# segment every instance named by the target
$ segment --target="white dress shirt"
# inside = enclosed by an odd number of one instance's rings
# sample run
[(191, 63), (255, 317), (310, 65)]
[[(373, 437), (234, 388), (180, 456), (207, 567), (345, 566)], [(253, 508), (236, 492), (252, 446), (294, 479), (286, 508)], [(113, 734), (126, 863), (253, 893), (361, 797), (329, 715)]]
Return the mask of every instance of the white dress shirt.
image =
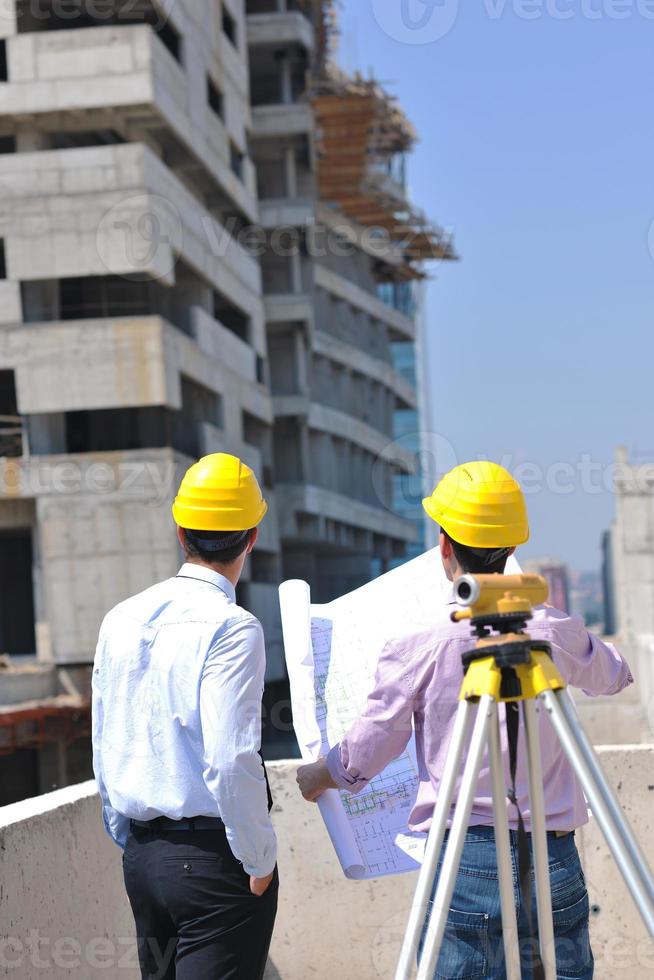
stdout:
[(276, 839), (268, 812), (265, 776), (259, 752), (261, 741), (261, 706), (265, 669), (265, 653), (262, 627), (256, 618), (236, 604), (234, 587), (225, 577), (205, 566), (186, 563), (175, 578), (168, 579), (119, 604), (107, 614), (101, 628), (93, 669), (93, 767), (104, 806), (104, 825), (116, 843), (124, 847), (131, 819), (147, 820), (162, 816), (174, 819), (217, 815), (223, 820), (230, 847), (248, 874), (263, 878), (273, 871), (276, 861)]

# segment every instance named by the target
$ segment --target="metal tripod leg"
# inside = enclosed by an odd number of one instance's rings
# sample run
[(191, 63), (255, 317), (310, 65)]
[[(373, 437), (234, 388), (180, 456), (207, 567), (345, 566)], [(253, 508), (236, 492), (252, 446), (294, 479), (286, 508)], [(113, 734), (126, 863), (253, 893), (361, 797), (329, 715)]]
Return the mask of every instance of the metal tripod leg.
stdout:
[(471, 730), (477, 705), (471, 701), (461, 701), (458, 708), (446, 762), (439, 789), (438, 797), (426, 845), (424, 857), (415, 892), (394, 980), (408, 980), (413, 973), (419, 941), (430, 899), (447, 823), (467, 741)]
[(573, 703), (567, 690), (552, 691), (548, 689), (541, 696), (563, 749), (582, 786), (591, 808), (626, 884), (650, 934), (654, 938), (654, 886), (651, 871), (613, 792), (600, 766), (593, 748), (579, 722)]
[(443, 938), (455, 885), (484, 751), (487, 745), (489, 725), (497, 704), (489, 694), (480, 697), (477, 717), (474, 728), (449, 838), (444, 857), (440, 876), (428, 925), (423, 953), (418, 970), (417, 980), (433, 980)]
[(546, 980), (556, 980), (556, 961), (550, 881), (544, 796), (537, 711), (535, 702), (529, 699), (522, 702), (524, 711), (528, 764), (529, 791), (531, 822), (531, 833), (536, 889), (538, 928), (540, 953)]
[(507, 980), (520, 980), (521, 976), (519, 944), (515, 900), (513, 885), (513, 870), (511, 857), (509, 829), (506, 802), (506, 791), (503, 760), (501, 749), (499, 718), (499, 706), (494, 704), (490, 727), (490, 741), (489, 748), (493, 802), (495, 834), (501, 907), (503, 939)]

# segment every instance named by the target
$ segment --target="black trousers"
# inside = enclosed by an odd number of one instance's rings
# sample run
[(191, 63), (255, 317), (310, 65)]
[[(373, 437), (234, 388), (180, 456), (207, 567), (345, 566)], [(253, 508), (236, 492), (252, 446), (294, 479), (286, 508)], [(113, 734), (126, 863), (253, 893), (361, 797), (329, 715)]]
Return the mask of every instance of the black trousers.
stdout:
[(164, 831), (133, 827), (123, 857), (125, 885), (135, 919), (142, 980), (261, 980), (264, 974), (277, 908), (278, 872), (263, 897), (253, 896), (249, 888), (249, 877), (231, 852), (224, 830)]

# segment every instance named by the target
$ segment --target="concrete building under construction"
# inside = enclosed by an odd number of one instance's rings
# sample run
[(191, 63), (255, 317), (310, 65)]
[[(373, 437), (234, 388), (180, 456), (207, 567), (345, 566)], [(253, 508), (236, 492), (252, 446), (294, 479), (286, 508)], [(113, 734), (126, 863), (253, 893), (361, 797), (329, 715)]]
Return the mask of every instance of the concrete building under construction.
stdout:
[(396, 102), (375, 82), (342, 76), (330, 62), (335, 16), (328, 0), (188, 0), (103, 3), (95, 18), (93, 5), (10, 0), (0, 24), (0, 655), (0, 765), (3, 771), (0, 804), (84, 777), (88, 770), (88, 676), (100, 619), (115, 602), (175, 572), (180, 561), (169, 506), (178, 479), (193, 458), (217, 450), (235, 453), (254, 466), (271, 507), (240, 589), (240, 600), (258, 615), (267, 631), (270, 684), (285, 682), (275, 587), (282, 577), (306, 577), (319, 601), (359, 584), (405, 555), (416, 534), (415, 523), (393, 511), (393, 480), (416, 467), (414, 454), (393, 442), (398, 411), (416, 411), (418, 397), (412, 374), (400, 366), (415, 356), (416, 325), (410, 293), (429, 260), (452, 257), (451, 243), (408, 202), (403, 167), (416, 136)]

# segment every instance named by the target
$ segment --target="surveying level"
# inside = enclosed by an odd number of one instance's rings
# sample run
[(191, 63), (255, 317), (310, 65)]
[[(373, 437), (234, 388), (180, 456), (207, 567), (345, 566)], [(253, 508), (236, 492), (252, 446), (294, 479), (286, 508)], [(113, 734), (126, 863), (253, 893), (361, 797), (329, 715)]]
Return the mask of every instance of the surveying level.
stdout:
[(566, 685), (554, 663), (548, 643), (532, 640), (524, 630), (534, 606), (547, 600), (548, 584), (538, 575), (463, 575), (455, 584), (455, 598), (465, 608), (452, 613), (452, 620), (470, 619), (477, 642), (475, 648), (462, 656), (464, 675), (449, 751), (394, 980), (409, 980), (413, 972), (418, 947), (429, 905), (456, 785), (468, 740), (469, 748), (426, 931), (416, 980), (432, 980), (435, 974), (485, 749), (489, 752), (503, 937), (507, 980), (521, 980), (521, 970), (501, 741), (498, 703), (520, 702), (525, 727), (539, 947), (545, 980), (556, 980), (557, 975), (538, 723), (538, 710), (545, 709), (563, 750), (580, 783), (614, 859), (650, 934), (654, 937), (654, 883), (643, 854), (602, 770), (594, 750), (583, 729)]

